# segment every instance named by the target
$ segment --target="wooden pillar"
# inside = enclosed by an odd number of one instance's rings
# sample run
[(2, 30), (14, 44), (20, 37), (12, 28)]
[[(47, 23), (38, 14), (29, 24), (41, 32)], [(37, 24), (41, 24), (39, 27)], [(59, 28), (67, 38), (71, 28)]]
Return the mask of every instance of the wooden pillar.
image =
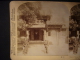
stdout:
[(58, 34), (58, 29), (57, 31), (57, 45), (59, 45), (59, 40), (58, 37), (59, 39)]
[(29, 39), (29, 30), (26, 31), (27, 37), (28, 41)]
[(46, 33), (46, 38), (48, 41), (48, 30)]
[(46, 40), (47, 38), (47, 34), (46, 30), (42, 30), (44, 31), (44, 44), (46, 53), (48, 53), (48, 45), (47, 47), (48, 41)]
[(46, 30), (42, 30), (44, 31), (44, 40), (46, 40)]
[(78, 34), (77, 38), (79, 38), (79, 31), (77, 31), (77, 36)]

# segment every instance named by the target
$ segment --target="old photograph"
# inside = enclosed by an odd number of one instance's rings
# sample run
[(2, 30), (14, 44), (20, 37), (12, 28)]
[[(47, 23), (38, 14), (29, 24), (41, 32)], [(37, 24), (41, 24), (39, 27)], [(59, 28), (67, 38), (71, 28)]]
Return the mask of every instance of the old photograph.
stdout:
[(11, 35), (11, 54), (12, 54), (16, 56), (76, 56), (80, 55), (80, 3), (76, 2), (61, 2), (45, 1), (33, 1), (35, 2), (29, 1), (16, 1), (18, 2), (14, 2), (10, 3), (11, 7), (10, 14), (11, 14), (10, 16), (11, 26), (10, 24), (11, 29), (10, 27)]
[(22, 4), (18, 7), (18, 12), (16, 13), (18, 13), (17, 17), (18, 15), (17, 22), (17, 45), (18, 43), (17, 47), (17, 51), (18, 55), (33, 55), (31, 56), (39, 55), (43, 55), (41, 56), (46, 55), (68, 55), (69, 50), (67, 49), (69, 48), (68, 43), (68, 34), (69, 30), (68, 32), (69, 26), (68, 28), (69, 19), (68, 21), (69, 13), (68, 8), (63, 4), (59, 3), (47, 2), (26, 2)]
[[(80, 55), (80, 4), (76, 4), (78, 5), (74, 5), (70, 10), (69, 24), (69, 50), (71, 53), (70, 55), (75, 54), (76, 55)], [(71, 52), (71, 51), (72, 51), (73, 52)]]

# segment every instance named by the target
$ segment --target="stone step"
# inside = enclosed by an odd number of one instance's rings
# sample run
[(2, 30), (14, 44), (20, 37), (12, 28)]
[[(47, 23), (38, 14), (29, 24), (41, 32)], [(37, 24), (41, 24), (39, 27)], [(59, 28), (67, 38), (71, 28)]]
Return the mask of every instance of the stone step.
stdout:
[(44, 41), (29, 41), (29, 44), (44, 44)]
[(18, 48), (22, 48), (23, 46), (23, 44), (22, 43), (18, 43)]
[(22, 51), (24, 49), (22, 48), (17, 48), (18, 52)]

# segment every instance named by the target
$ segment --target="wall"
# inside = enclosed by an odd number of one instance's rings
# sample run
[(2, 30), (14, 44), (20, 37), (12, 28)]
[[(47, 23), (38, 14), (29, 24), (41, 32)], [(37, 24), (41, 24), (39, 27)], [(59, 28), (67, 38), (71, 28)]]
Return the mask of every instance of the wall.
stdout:
[(65, 31), (60, 31), (54, 30), (50, 30), (51, 34), (52, 35), (47, 37), (48, 45), (48, 53), (50, 53), (52, 55), (68, 55), (68, 44), (66, 42), (67, 32)]

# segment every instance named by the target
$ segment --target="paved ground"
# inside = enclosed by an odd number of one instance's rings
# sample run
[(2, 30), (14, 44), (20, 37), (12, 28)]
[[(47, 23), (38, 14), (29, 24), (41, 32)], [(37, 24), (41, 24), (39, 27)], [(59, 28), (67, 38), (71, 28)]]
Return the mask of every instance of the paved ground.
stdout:
[[(56, 43), (50, 41), (48, 47), (48, 53), (46, 53), (46, 50), (44, 45), (42, 44), (30, 44), (28, 50), (28, 54), (27, 52), (26, 57), (28, 55), (29, 56), (33, 56), (33, 55), (37, 56), (40, 55), (38, 56), (42, 55), (40, 56), (51, 55), (75, 55), (73, 56), (78, 55), (80, 55), (80, 46), (78, 49), (78, 53), (77, 54), (73, 54), (73, 52), (68, 50), (68, 45), (66, 44), (62, 45), (64, 44), (59, 44), (59, 45)], [(18, 52), (18, 55), (23, 55), (22, 50), (19, 54)]]
[(78, 53), (76, 54), (74, 54), (73, 51), (69, 51), (68, 55), (73, 56), (75, 56), (80, 55), (80, 46), (79, 44)]
[[(49, 42), (48, 45), (48, 51), (47, 49), (48, 53), (46, 53), (46, 50), (44, 44), (30, 44), (28, 49), (28, 53), (25, 55), (31, 56), (35, 55), (37, 56), (40, 55), (38, 56), (42, 55), (40, 56), (44, 55), (42, 56), (49, 55), (68, 55), (68, 44), (65, 44), (65, 40), (64, 39), (62, 43), (60, 40), (58, 44), (58, 42), (55, 42), (57, 41), (53, 39), (53, 41), (50, 37), (51, 40), (47, 41)], [(21, 52), (19, 53), (17, 54), (19, 55), (23, 55), (23, 53)]]
[[(73, 54), (72, 50), (70, 53), (69, 51), (69, 47), (67, 42), (66, 44), (66, 36), (65, 35), (67, 34), (60, 32), (58, 33), (60, 33), (58, 37), (55, 35), (57, 35), (56, 32), (53, 31), (52, 35), (53, 33), (52, 37), (48, 36), (48, 38), (46, 38), (48, 41), (48, 51), (47, 49), (48, 53), (46, 53), (46, 50), (44, 44), (30, 44), (28, 50), (27, 54), (24, 55), (26, 56), (40, 56), (53, 55), (75, 55), (75, 54)], [(23, 55), (22, 49), (18, 54), (18, 55), (22, 55), (23, 57), (24, 53)], [(80, 47), (78, 50), (78, 54), (76, 54), (77, 55), (80, 55)]]

